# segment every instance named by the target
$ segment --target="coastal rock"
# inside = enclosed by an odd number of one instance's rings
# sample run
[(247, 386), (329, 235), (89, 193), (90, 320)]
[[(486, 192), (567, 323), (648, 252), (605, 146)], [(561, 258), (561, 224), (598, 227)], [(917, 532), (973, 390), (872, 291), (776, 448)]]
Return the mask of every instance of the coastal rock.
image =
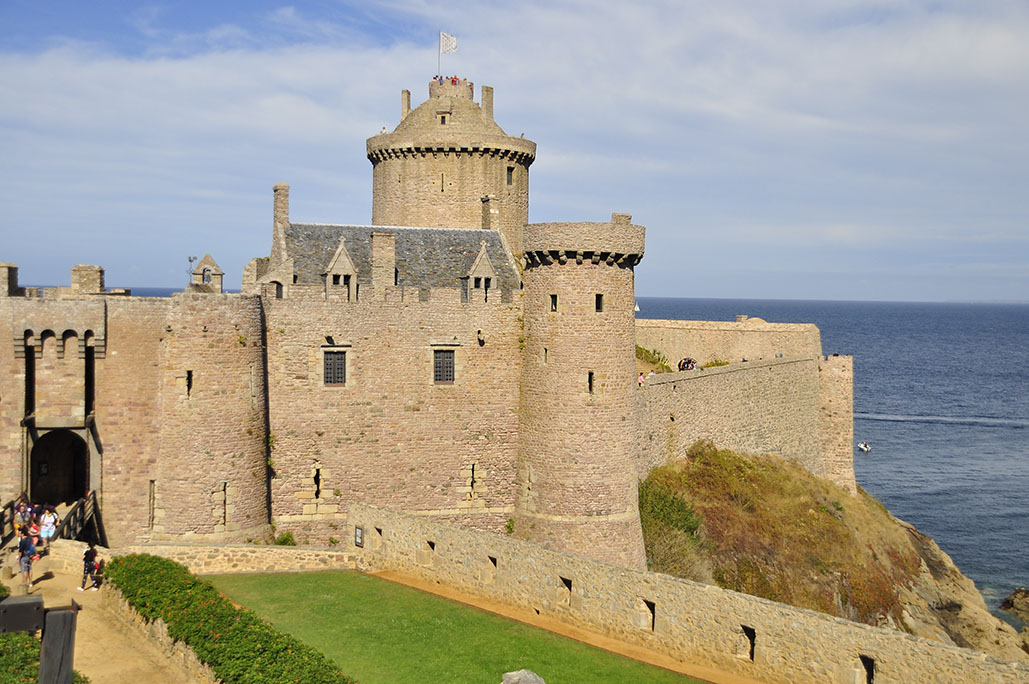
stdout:
[(922, 573), (914, 585), (901, 590), (901, 598), (905, 605), (905, 626), (915, 635), (978, 650), (990, 655), (1029, 664), (1024, 641), (1014, 628), (991, 615), (973, 581), (961, 573), (950, 557), (932, 539), (908, 523), (898, 520), (899, 524), (907, 531), (914, 547), (923, 560)]
[(545, 684), (543, 678), (530, 670), (524, 669), (518, 671), (505, 673), (500, 684)]
[(1017, 589), (1011, 594), (1001, 603), (1000, 607), (1015, 614), (1023, 621), (1029, 622), (1029, 590), (1023, 587)]

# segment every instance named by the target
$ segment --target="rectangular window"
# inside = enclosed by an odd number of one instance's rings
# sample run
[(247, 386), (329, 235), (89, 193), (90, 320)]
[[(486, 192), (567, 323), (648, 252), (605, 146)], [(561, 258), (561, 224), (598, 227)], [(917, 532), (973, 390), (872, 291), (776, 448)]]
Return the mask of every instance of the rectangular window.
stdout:
[(589, 370), (588, 375), (588, 390), (590, 394), (594, 394), (594, 372)]
[(332, 277), (332, 283), (335, 287), (336, 286), (340, 285), (340, 280), (341, 276), (338, 274), (333, 274)]
[(507, 167), (506, 185), (512, 185), (513, 183), (514, 171), (514, 167), (511, 166)]
[(595, 308), (596, 312), (603, 312), (603, 294), (595, 294)]
[(434, 382), (437, 384), (452, 384), (454, 381), (454, 350), (437, 350), (434, 350)]
[(325, 385), (346, 385), (346, 351), (326, 351), (323, 352), (323, 377)]
[(550, 294), (550, 311), (555, 313), (558, 309), (558, 296), (555, 294)]
[(480, 277), (475, 277), (473, 286), (476, 290), (482, 287), (482, 278)]

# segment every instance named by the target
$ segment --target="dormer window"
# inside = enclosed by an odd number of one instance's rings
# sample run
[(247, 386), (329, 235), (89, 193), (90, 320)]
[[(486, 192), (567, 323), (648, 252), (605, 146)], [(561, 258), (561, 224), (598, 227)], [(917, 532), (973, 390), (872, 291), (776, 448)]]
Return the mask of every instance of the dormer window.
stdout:
[(482, 278), (480, 277), (475, 277), (473, 281), (473, 287), (476, 289), (480, 289), (482, 286)]
[(335, 287), (336, 286), (340, 285), (340, 280), (341, 278), (340, 274), (333, 274), (332, 277), (332, 283)]

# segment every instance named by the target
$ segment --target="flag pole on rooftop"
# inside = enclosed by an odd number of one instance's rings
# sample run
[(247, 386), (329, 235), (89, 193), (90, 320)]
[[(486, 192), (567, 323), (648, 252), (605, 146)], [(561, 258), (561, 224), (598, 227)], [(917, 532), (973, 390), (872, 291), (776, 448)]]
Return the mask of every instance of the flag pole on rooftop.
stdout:
[(442, 77), (441, 62), (442, 54), (457, 52), (457, 39), (452, 35), (441, 31), (439, 34), (439, 41), (438, 64), (437, 75)]

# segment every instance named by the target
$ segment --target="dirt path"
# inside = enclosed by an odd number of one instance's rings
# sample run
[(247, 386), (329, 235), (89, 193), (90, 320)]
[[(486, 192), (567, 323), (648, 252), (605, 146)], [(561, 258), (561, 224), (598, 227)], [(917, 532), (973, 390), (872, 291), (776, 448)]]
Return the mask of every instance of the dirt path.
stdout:
[[(43, 594), (45, 607), (69, 606), (72, 600), (83, 607), (78, 614), (75, 641), (74, 668), (91, 679), (91, 684), (188, 684), (182, 673), (149, 641), (102, 606), (99, 592), (77, 590), (82, 574), (57, 571), (38, 578), (31, 590), (33, 595)], [(20, 578), (5, 581), (9, 587)]]

